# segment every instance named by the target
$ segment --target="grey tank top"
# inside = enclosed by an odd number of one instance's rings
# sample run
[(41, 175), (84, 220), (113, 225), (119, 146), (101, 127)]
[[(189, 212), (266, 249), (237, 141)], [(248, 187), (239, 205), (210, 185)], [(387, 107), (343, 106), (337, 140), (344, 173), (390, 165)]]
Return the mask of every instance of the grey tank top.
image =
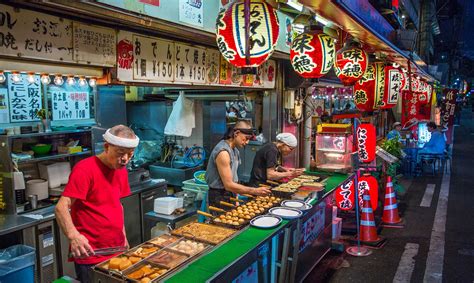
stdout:
[(206, 174), (206, 181), (209, 187), (215, 189), (225, 189), (222, 181), (219, 174), (216, 164), (216, 158), (219, 153), (224, 150), (228, 152), (230, 156), (230, 162), (233, 179), (234, 182), (238, 182), (238, 169), (240, 162), (241, 164), (239, 152), (237, 148), (232, 149), (228, 143), (225, 140), (221, 140), (214, 148), (211, 153), (207, 167)]

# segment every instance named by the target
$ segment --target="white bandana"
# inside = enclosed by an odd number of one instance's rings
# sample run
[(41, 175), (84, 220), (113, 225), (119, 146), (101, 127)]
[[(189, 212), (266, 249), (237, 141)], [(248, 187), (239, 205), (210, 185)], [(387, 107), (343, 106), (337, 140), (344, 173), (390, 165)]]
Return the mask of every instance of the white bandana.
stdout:
[(121, 147), (128, 148), (136, 148), (139, 143), (139, 139), (136, 135), (134, 139), (124, 138), (116, 136), (111, 133), (109, 128), (103, 136), (104, 140), (110, 144)]

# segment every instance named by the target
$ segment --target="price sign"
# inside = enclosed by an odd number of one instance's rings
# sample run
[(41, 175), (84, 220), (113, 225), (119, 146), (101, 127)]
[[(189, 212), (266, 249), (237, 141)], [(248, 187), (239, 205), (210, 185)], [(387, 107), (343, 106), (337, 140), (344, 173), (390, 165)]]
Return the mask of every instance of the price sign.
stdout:
[(320, 234), (324, 228), (326, 202), (321, 202), (316, 206), (316, 210), (314, 214), (302, 224), (301, 237), (299, 248), (300, 253), (314, 241)]
[(116, 35), (115, 30), (111, 29), (93, 26), (74, 22), (74, 57), (77, 62), (90, 64), (92, 62), (97, 65), (110, 66), (115, 66), (116, 62)]
[(5, 55), (41, 59), (46, 59), (65, 62), (73, 62), (72, 25), (72, 21), (49, 15), (27, 10), (18, 10), (6, 5), (0, 5), (0, 54)]
[(177, 82), (193, 83), (204, 84), (206, 81), (206, 58), (207, 56), (205, 48), (197, 47), (180, 43), (175, 43), (175, 72), (174, 81)]
[(38, 121), (39, 119), (37, 112), (42, 108), (41, 89), (40, 77), (36, 74), (34, 82), (31, 83), (27, 81), (27, 75), (25, 74), (20, 75), (20, 81), (13, 81), (11, 72), (7, 76), (7, 83), (9, 95), (10, 111), (10, 122), (21, 122)]
[(52, 106), (53, 120), (66, 120), (89, 119), (90, 117), (90, 112), (89, 91), (66, 91), (63, 89), (58, 89), (51, 92)]
[(151, 82), (173, 82), (174, 62), (174, 42), (141, 36), (133, 35), (133, 42), (132, 40), (134, 58), (133, 67), (133, 79), (140, 80), (147, 80)]

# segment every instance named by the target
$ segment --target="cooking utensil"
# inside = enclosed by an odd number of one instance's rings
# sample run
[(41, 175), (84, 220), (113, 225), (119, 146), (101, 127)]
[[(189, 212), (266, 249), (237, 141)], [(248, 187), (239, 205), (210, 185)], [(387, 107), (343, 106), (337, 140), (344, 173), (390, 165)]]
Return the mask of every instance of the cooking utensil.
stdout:
[(268, 180), (265, 182), (271, 185), (275, 185), (276, 186), (280, 184), (280, 183), (274, 181)]
[(212, 206), (207, 207), (210, 209), (208, 210), (210, 210), (221, 213), (225, 213), (227, 211), (221, 208), (219, 208)]
[(233, 208), (237, 207), (236, 206), (230, 203), (224, 201), (220, 201), (220, 203), (221, 205)]
[(241, 203), (246, 201), (237, 198), (231, 197), (230, 198), (231, 202), (232, 201), (238, 202)]
[[(123, 246), (118, 246), (120, 247), (115, 247), (101, 248), (94, 250), (94, 255), (112, 255), (124, 252), (128, 249), (127, 248)], [(69, 256), (70, 257), (74, 257), (70, 251)]]

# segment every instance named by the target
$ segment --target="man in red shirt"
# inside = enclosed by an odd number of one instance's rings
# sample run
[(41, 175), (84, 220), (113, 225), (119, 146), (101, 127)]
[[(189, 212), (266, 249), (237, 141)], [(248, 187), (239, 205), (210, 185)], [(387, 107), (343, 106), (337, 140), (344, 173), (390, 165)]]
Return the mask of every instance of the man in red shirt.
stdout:
[(69, 240), (72, 258), (75, 263), (76, 275), (82, 283), (92, 282), (90, 267), (115, 255), (94, 255), (94, 250), (106, 248), (124, 247), (128, 249), (128, 243), (125, 232), (123, 210), (120, 199), (130, 195), (130, 190), (127, 171), (125, 167), (132, 157), (135, 149), (139, 142), (138, 138), (130, 128), (122, 125), (111, 127), (104, 135), (104, 151), (99, 155), (87, 158), (77, 163), (74, 167), (64, 191), (56, 207), (56, 218), (62, 230)]

